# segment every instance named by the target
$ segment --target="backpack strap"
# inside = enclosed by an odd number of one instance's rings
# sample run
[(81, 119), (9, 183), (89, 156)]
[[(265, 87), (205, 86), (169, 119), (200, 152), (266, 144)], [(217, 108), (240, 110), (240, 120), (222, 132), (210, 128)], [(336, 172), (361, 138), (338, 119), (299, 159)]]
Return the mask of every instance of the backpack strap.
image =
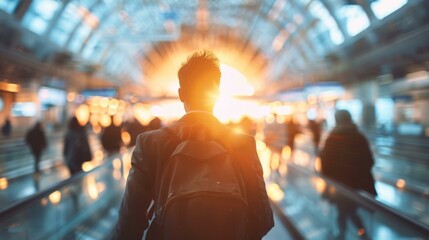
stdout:
[[(167, 148), (172, 148), (176, 145), (177, 146), (181, 141), (181, 140), (174, 130), (169, 127), (164, 127), (159, 130), (162, 130), (166, 132), (170, 135), (173, 136), (174, 140)], [(147, 212), (147, 218), (150, 219), (154, 216), (155, 210), (155, 209), (158, 205), (157, 201), (154, 201), (151, 205)], [(165, 164), (167, 164), (168, 158), (164, 163), (162, 167), (164, 167)]]

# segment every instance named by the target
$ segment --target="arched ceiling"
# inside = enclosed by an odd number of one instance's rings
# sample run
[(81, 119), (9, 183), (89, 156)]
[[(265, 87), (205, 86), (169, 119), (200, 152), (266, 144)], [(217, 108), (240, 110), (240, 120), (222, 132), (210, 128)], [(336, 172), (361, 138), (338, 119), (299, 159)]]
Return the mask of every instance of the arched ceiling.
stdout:
[[(105, 0), (10, 0), (0, 2), (0, 13), (14, 16), (14, 25), (18, 24), (44, 40), (53, 42), (57, 51), (72, 55), (74, 62), (79, 64), (83, 70), (110, 80), (117, 85), (140, 85), (139, 92), (145, 95), (171, 95), (177, 83), (176, 73), (179, 66), (189, 53), (202, 48), (213, 50), (219, 57), (222, 62), (236, 68), (243, 73), (259, 92), (269, 93), (271, 89), (277, 90), (296, 86), (311, 81), (337, 80), (346, 73), (353, 73), (352, 58), (365, 56), (366, 51), (375, 49), (389, 41), (386, 37), (398, 38), (420, 28), (423, 36), (428, 18), (428, 1), (420, 0), (269, 0), (262, 1), (254, 0)], [(391, 69), (396, 66), (390, 63), (386, 67), (370, 70), (382, 74), (383, 69)]]

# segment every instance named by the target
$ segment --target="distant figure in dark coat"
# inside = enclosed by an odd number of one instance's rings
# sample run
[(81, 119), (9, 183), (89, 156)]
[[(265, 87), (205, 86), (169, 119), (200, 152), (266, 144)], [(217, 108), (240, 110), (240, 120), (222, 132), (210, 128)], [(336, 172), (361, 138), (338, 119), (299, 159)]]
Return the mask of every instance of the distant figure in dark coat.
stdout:
[(301, 133), (301, 131), (298, 124), (296, 123), (294, 118), (293, 118), (288, 121), (285, 122), (286, 126), (286, 145), (290, 147), (291, 153), (292, 154), (294, 150), (295, 146), (295, 138), (297, 134)]
[(131, 147), (135, 145), (136, 143), (137, 136), (141, 133), (145, 132), (146, 131), (146, 127), (140, 123), (137, 119), (133, 118), (125, 124), (125, 129), (130, 135), (130, 143), (127, 145)]
[(81, 171), (82, 171), (82, 167), (83, 163), (92, 159), (92, 155), (89, 144), (87, 134), (84, 127), (80, 125), (76, 117), (73, 117), (69, 123), (69, 127), (68, 131), (65, 136), (63, 154), (65, 158), (65, 161), (70, 172), (72, 176), (73, 175)]
[(314, 147), (315, 154), (318, 155), (320, 139), (321, 137), (321, 128), (320, 123), (315, 120), (311, 119), (310, 121), (309, 119), (308, 127), (312, 134), (312, 138)]
[(101, 142), (103, 147), (109, 154), (119, 152), (122, 143), (121, 132), (121, 127), (114, 124), (112, 118), (112, 123), (107, 127), (104, 130), (101, 136)]
[(162, 126), (162, 122), (160, 118), (156, 117), (154, 118), (149, 122), (147, 131), (160, 129)]
[(42, 152), (47, 146), (47, 142), (43, 128), (41, 123), (37, 122), (27, 133), (25, 137), (26, 144), (29, 146), (32, 153), (34, 157), (34, 165), (35, 173), (38, 174), (39, 172), (39, 164)]
[[(364, 135), (359, 132), (357, 127), (352, 121), (350, 113), (345, 110), (338, 110), (335, 115), (336, 125), (326, 140), (325, 145), (320, 154), (322, 169), (322, 174), (355, 190), (363, 190), (373, 195), (377, 195), (374, 185), (374, 180), (371, 171), (374, 162), (369, 144)], [(365, 234), (363, 224), (356, 211), (356, 207), (351, 201), (340, 193), (336, 191), (335, 196), (328, 197), (336, 204), (338, 211), (338, 215), (337, 220), (340, 232), (337, 239), (344, 239), (346, 230), (346, 221), (349, 217), (358, 228), (358, 234), (361, 236)]]
[(1, 131), (2, 129), (2, 133), (5, 137), (9, 137), (11, 133), (12, 129), (11, 122), (9, 118), (6, 118), (6, 119), (3, 125)]

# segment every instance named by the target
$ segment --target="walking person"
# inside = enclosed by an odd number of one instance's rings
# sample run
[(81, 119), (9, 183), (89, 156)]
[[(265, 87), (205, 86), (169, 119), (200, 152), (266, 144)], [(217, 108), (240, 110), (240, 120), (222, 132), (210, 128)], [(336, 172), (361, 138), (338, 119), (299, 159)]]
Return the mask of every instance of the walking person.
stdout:
[(36, 124), (26, 133), (25, 140), (26, 144), (30, 147), (31, 152), (34, 158), (34, 168), (35, 174), (39, 174), (39, 169), (40, 171), (39, 165), (41, 157), (43, 151), (47, 146), (47, 142), (45, 134), (41, 123), (40, 122), (36, 122)]
[[(180, 68), (178, 74), (180, 87), (178, 91), (180, 100), (183, 102), (186, 113), (180, 120), (166, 127), (157, 130), (149, 131), (139, 135), (132, 157), (132, 167), (128, 176), (126, 189), (122, 201), (113, 239), (142, 239), (144, 231), (148, 229), (145, 239), (152, 240), (172, 239), (177, 240), (189, 239), (198, 240), (218, 240), (261, 239), (273, 226), (273, 217), (266, 192), (261, 165), (258, 157), (254, 138), (246, 134), (239, 134), (222, 124), (213, 116), (212, 111), (218, 94), (221, 75), (217, 58), (210, 51), (195, 52)], [(150, 208), (152, 200), (154, 204)]]
[(12, 126), (11, 122), (9, 118), (6, 118), (6, 119), (1, 129), (2, 131), (3, 136), (8, 137), (11, 135), (12, 130)]
[(310, 119), (308, 123), (308, 127), (312, 134), (312, 138), (314, 149), (315, 155), (318, 155), (319, 150), (319, 146), (321, 135), (321, 127), (320, 123), (313, 119)]
[(71, 175), (73, 175), (81, 171), (82, 171), (82, 167), (83, 163), (92, 159), (92, 155), (88, 140), (88, 137), (85, 128), (81, 126), (76, 117), (73, 117), (69, 122), (68, 130), (65, 137), (64, 142), (63, 154), (65, 159), (66, 164), (69, 170)]
[[(374, 163), (371, 150), (368, 142), (364, 135), (359, 132), (357, 127), (352, 121), (350, 113), (345, 110), (340, 110), (335, 113), (336, 126), (330, 133), (320, 154), (322, 169), (322, 174), (333, 180), (343, 184), (356, 191), (361, 190), (373, 195), (377, 195), (374, 185), (374, 179), (371, 172), (372, 167)], [(345, 239), (346, 233), (346, 227), (347, 219), (351, 219), (358, 230), (357, 234), (361, 237), (367, 236), (363, 223), (357, 212), (356, 206), (352, 203), (350, 199), (338, 192), (331, 196), (327, 196), (336, 206), (338, 210), (337, 223), (340, 231), (336, 239)]]

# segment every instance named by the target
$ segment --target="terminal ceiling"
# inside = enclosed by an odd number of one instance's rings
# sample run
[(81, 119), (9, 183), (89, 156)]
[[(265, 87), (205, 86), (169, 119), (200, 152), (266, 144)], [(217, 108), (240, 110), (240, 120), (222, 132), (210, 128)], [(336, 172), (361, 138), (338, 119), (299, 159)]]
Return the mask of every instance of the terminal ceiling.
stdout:
[[(53, 43), (60, 53), (70, 54), (78, 69), (109, 80), (111, 84), (121, 86), (142, 86), (138, 88), (145, 94), (170, 95), (174, 89), (177, 69), (188, 54), (197, 49), (211, 49), (217, 54), (222, 62), (242, 72), (257, 90), (268, 92), (273, 89), (280, 90), (298, 86), (307, 82), (335, 80), (350, 68), (350, 57), (367, 49), (376, 49), (383, 43), (386, 33), (420, 29), (425, 32), (424, 24), (427, 20), (427, 1), (421, 0), (270, 0), (261, 1), (253, 0), (161, 0), (157, 1), (141, 0), (35, 0), (29, 1), (8, 0), (0, 2), (0, 8), (4, 13), (15, 16), (21, 26), (42, 38)], [(407, 8), (414, 13), (408, 15), (407, 24), (401, 22), (397, 14)], [(377, 74), (392, 70), (395, 66), (391, 64), (376, 69)], [(24, 13), (16, 11), (26, 4)], [(423, 62), (411, 54), (415, 61)]]

